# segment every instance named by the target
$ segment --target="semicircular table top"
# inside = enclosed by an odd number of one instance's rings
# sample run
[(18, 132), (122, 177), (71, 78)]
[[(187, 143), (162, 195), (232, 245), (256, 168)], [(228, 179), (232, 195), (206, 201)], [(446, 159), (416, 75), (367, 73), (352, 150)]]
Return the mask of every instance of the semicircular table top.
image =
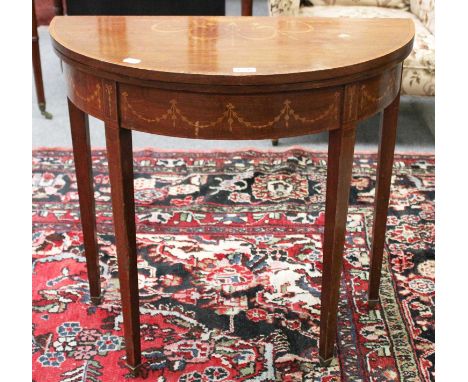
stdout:
[(394, 64), (405, 58), (411, 50), (415, 24), (409, 19), (361, 19), (294, 17), (213, 17), (161, 16), (60, 16), (54, 18), (50, 25), (50, 32), (54, 46), (61, 57), (113, 74), (149, 80), (190, 83), (205, 83), (209, 81), (227, 85), (289, 83), (321, 80), (348, 76)]

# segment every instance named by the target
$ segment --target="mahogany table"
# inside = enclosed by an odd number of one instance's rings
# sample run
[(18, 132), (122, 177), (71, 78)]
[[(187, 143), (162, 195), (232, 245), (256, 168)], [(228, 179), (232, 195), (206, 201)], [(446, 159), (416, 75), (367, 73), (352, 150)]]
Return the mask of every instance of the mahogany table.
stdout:
[(54, 18), (49, 27), (56, 53), (63, 61), (63, 70), (67, 85), (69, 110), (91, 300), (98, 305), (101, 298), (89, 135), (87, 114), (104, 120), (108, 157), (127, 361), (130, 368), (137, 372), (141, 363), (139, 308), (133, 186), (132, 131), (199, 139), (274, 139), (328, 131), (329, 139), (326, 196), (319, 357), (322, 364), (328, 365), (333, 358), (337, 324), (337, 309), (356, 128), (358, 121), (383, 110), (382, 115), (368, 296), (371, 307), (378, 303), (380, 278), (398, 113), (402, 62), (412, 50), (414, 31), (413, 21), (406, 19), (364, 19), (225, 17), (185, 17), (74, 16)]

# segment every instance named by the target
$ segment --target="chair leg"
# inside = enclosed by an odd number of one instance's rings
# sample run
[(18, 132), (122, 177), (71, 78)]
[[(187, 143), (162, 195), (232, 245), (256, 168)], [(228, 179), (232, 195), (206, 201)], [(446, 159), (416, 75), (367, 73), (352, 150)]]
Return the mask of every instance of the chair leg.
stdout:
[(36, 20), (35, 5), (33, 1), (32, 8), (32, 59), (34, 76), (37, 99), (39, 109), (42, 115), (47, 119), (52, 119), (52, 115), (46, 111), (46, 102), (45, 98), (43, 81), (41, 63), (39, 47), (39, 38), (37, 30), (37, 22)]
[(241, 15), (244, 16), (252, 16), (253, 10), (253, 0), (242, 0), (241, 5)]

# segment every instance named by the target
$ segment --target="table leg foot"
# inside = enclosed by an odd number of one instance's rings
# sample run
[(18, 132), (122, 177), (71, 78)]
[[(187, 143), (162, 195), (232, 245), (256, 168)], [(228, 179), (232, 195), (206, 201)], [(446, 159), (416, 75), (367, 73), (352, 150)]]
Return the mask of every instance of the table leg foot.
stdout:
[(54, 116), (50, 113), (46, 111), (46, 107), (45, 103), (40, 103), (38, 104), (41, 114), (47, 119), (52, 119), (53, 117)]
[(369, 299), (368, 302), (368, 308), (371, 309), (375, 309), (376, 307), (379, 303), (379, 299)]
[(329, 367), (334, 358), (333, 356), (327, 359), (323, 359), (320, 355), (318, 356), (319, 362), (321, 367)]
[(146, 379), (147, 378), (149, 374), (149, 370), (147, 366), (147, 363), (141, 363), (136, 366), (132, 366), (127, 363), (126, 366), (130, 371), (131, 377), (135, 378), (140, 377), (144, 379)]
[(92, 304), (96, 306), (100, 305), (102, 303), (103, 297), (104, 296), (100, 295), (95, 297), (92, 296), (90, 297), (91, 301)]
[(272, 139), (271, 142), (273, 146), (278, 146), (279, 142), (279, 139)]

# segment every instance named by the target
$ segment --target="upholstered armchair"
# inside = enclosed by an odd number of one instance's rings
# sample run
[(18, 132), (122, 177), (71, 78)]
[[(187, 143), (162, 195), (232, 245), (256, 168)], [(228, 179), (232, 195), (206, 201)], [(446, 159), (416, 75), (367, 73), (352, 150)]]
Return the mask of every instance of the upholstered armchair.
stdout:
[(414, 21), (416, 33), (413, 50), (409, 57), (404, 61), (402, 79), (402, 94), (421, 96), (434, 96), (435, 92), (435, 27), (434, 8), (435, 0), (269, 0), (270, 16), (290, 15), (324, 17), (347, 17), (372, 18), (376, 17), (393, 18), (410, 18)]

